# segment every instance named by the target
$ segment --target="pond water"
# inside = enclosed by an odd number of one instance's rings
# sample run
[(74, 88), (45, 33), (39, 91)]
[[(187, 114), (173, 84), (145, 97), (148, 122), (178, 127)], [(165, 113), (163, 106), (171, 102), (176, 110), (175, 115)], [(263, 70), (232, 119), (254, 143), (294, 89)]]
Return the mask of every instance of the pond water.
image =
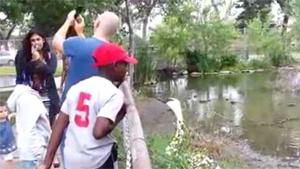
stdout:
[(145, 90), (148, 96), (161, 97), (174, 97), (180, 100), (185, 111), (185, 119), (190, 127), (204, 127), (205, 131), (210, 132), (214, 132), (218, 130), (223, 130), (226, 132), (237, 130), (241, 131), (241, 137), (247, 140), (253, 150), (263, 155), (268, 155), (280, 157), (299, 157), (300, 143), (300, 94), (295, 90), (291, 89), (292, 85), (297, 86), (297, 84), (290, 84), (295, 82), (295, 76), (290, 76), (293, 80), (285, 76), (281, 78), (278, 72), (266, 72), (262, 73), (245, 74), (231, 75), (216, 75), (204, 76), (196, 78), (187, 77), (163, 80), (155, 86)]

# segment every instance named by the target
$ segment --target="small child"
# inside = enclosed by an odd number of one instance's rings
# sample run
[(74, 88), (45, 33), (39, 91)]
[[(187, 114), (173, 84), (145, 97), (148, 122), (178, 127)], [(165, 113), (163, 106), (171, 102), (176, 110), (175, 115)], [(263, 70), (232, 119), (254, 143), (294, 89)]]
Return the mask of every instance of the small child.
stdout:
[(36, 168), (36, 166), (44, 157), (48, 143), (51, 130), (49, 121), (47, 117), (47, 110), (43, 103), (39, 92), (42, 88), (43, 81), (45, 80), (46, 74), (46, 70), (37, 62), (31, 62), (27, 67), (28, 71), (31, 75), (31, 79), (32, 83), (28, 86), (20, 84), (15, 87), (13, 93), (9, 97), (7, 101), (7, 106), (9, 110), (16, 113), (17, 144), (19, 152), (19, 158), (20, 162), (17, 168), (24, 169), (32, 169)]
[(10, 123), (8, 119), (8, 113), (4, 102), (0, 102), (0, 155), (4, 157), (5, 165), (5, 167), (3, 168), (12, 169), (13, 167), (13, 154), (12, 154), (16, 149), (15, 137), (14, 137), (12, 129)]

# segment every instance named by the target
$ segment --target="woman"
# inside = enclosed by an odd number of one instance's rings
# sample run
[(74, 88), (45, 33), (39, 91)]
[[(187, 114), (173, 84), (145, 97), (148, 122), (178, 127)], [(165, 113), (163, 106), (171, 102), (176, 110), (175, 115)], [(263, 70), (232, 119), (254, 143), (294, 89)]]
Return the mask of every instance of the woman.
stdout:
[(60, 108), (59, 103), (59, 98), (54, 78), (54, 74), (56, 70), (57, 64), (57, 60), (54, 54), (50, 52), (50, 48), (48, 43), (44, 35), (40, 32), (36, 30), (31, 30), (25, 37), (23, 41), (23, 45), (22, 49), (18, 51), (15, 59), (16, 73), (17, 73), (16, 80), (16, 84), (29, 84), (33, 83), (28, 72), (25, 67), (31, 62), (40, 62), (44, 64), (40, 64), (46, 67), (47, 71), (47, 76), (40, 94), (46, 98), (49, 98), (49, 117), (50, 125), (52, 126), (55, 119), (56, 114), (58, 113)]

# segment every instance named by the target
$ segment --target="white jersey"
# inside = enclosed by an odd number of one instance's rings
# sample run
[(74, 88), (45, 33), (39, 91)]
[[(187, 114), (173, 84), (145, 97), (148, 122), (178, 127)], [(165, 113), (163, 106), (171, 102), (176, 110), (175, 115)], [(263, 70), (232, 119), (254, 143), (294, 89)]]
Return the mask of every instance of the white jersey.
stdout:
[(66, 100), (64, 102), (61, 111), (69, 116), (69, 123), (66, 134), (64, 153), (65, 165), (66, 169), (96, 169), (103, 165), (108, 158), (109, 157), (114, 140), (107, 136), (101, 139), (97, 140), (93, 137), (93, 130), (97, 117), (104, 117), (109, 119), (114, 122), (118, 113), (122, 106), (124, 101), (124, 95), (112, 82), (102, 77), (95, 76), (79, 82), (71, 87), (67, 94)]

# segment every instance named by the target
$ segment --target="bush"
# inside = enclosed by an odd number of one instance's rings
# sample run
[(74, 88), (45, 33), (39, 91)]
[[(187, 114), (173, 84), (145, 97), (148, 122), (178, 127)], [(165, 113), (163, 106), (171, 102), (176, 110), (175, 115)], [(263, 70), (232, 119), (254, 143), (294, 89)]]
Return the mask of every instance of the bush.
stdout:
[(272, 65), (273, 65), (277, 67), (278, 67), (289, 62), (288, 60), (290, 59), (288, 59), (289, 57), (285, 54), (284, 53), (282, 54), (273, 53), (269, 55)]
[(281, 31), (275, 28), (270, 28), (269, 26), (271, 22), (270, 18), (266, 22), (262, 22), (259, 18), (256, 18), (249, 24), (247, 33), (251, 49), (257, 53), (255, 54), (262, 54), (269, 59), (270, 63), (274, 66), (280, 66), (284, 64), (289, 63), (290, 59), (289, 55), (291, 43), (289, 33), (282, 34)]
[(189, 73), (190, 72), (196, 71), (201, 72), (211, 72), (216, 71), (220, 69), (220, 61), (218, 61), (216, 57), (212, 57), (205, 53), (204, 53), (197, 51), (186, 51), (186, 61)]
[(227, 67), (231, 67), (235, 66), (238, 62), (238, 56), (231, 54), (223, 56), (221, 58), (221, 67), (222, 69)]
[(251, 61), (250, 59), (249, 66), (251, 69), (262, 69), (269, 68), (271, 67), (270, 62), (266, 59), (252, 59)]
[(148, 43), (148, 42), (143, 41), (141, 40), (138, 44), (136, 53), (136, 57), (137, 57), (139, 62), (136, 66), (135, 64), (134, 82), (139, 84), (143, 84), (146, 82), (152, 81), (155, 80), (156, 76), (155, 71), (155, 67), (153, 55)]

